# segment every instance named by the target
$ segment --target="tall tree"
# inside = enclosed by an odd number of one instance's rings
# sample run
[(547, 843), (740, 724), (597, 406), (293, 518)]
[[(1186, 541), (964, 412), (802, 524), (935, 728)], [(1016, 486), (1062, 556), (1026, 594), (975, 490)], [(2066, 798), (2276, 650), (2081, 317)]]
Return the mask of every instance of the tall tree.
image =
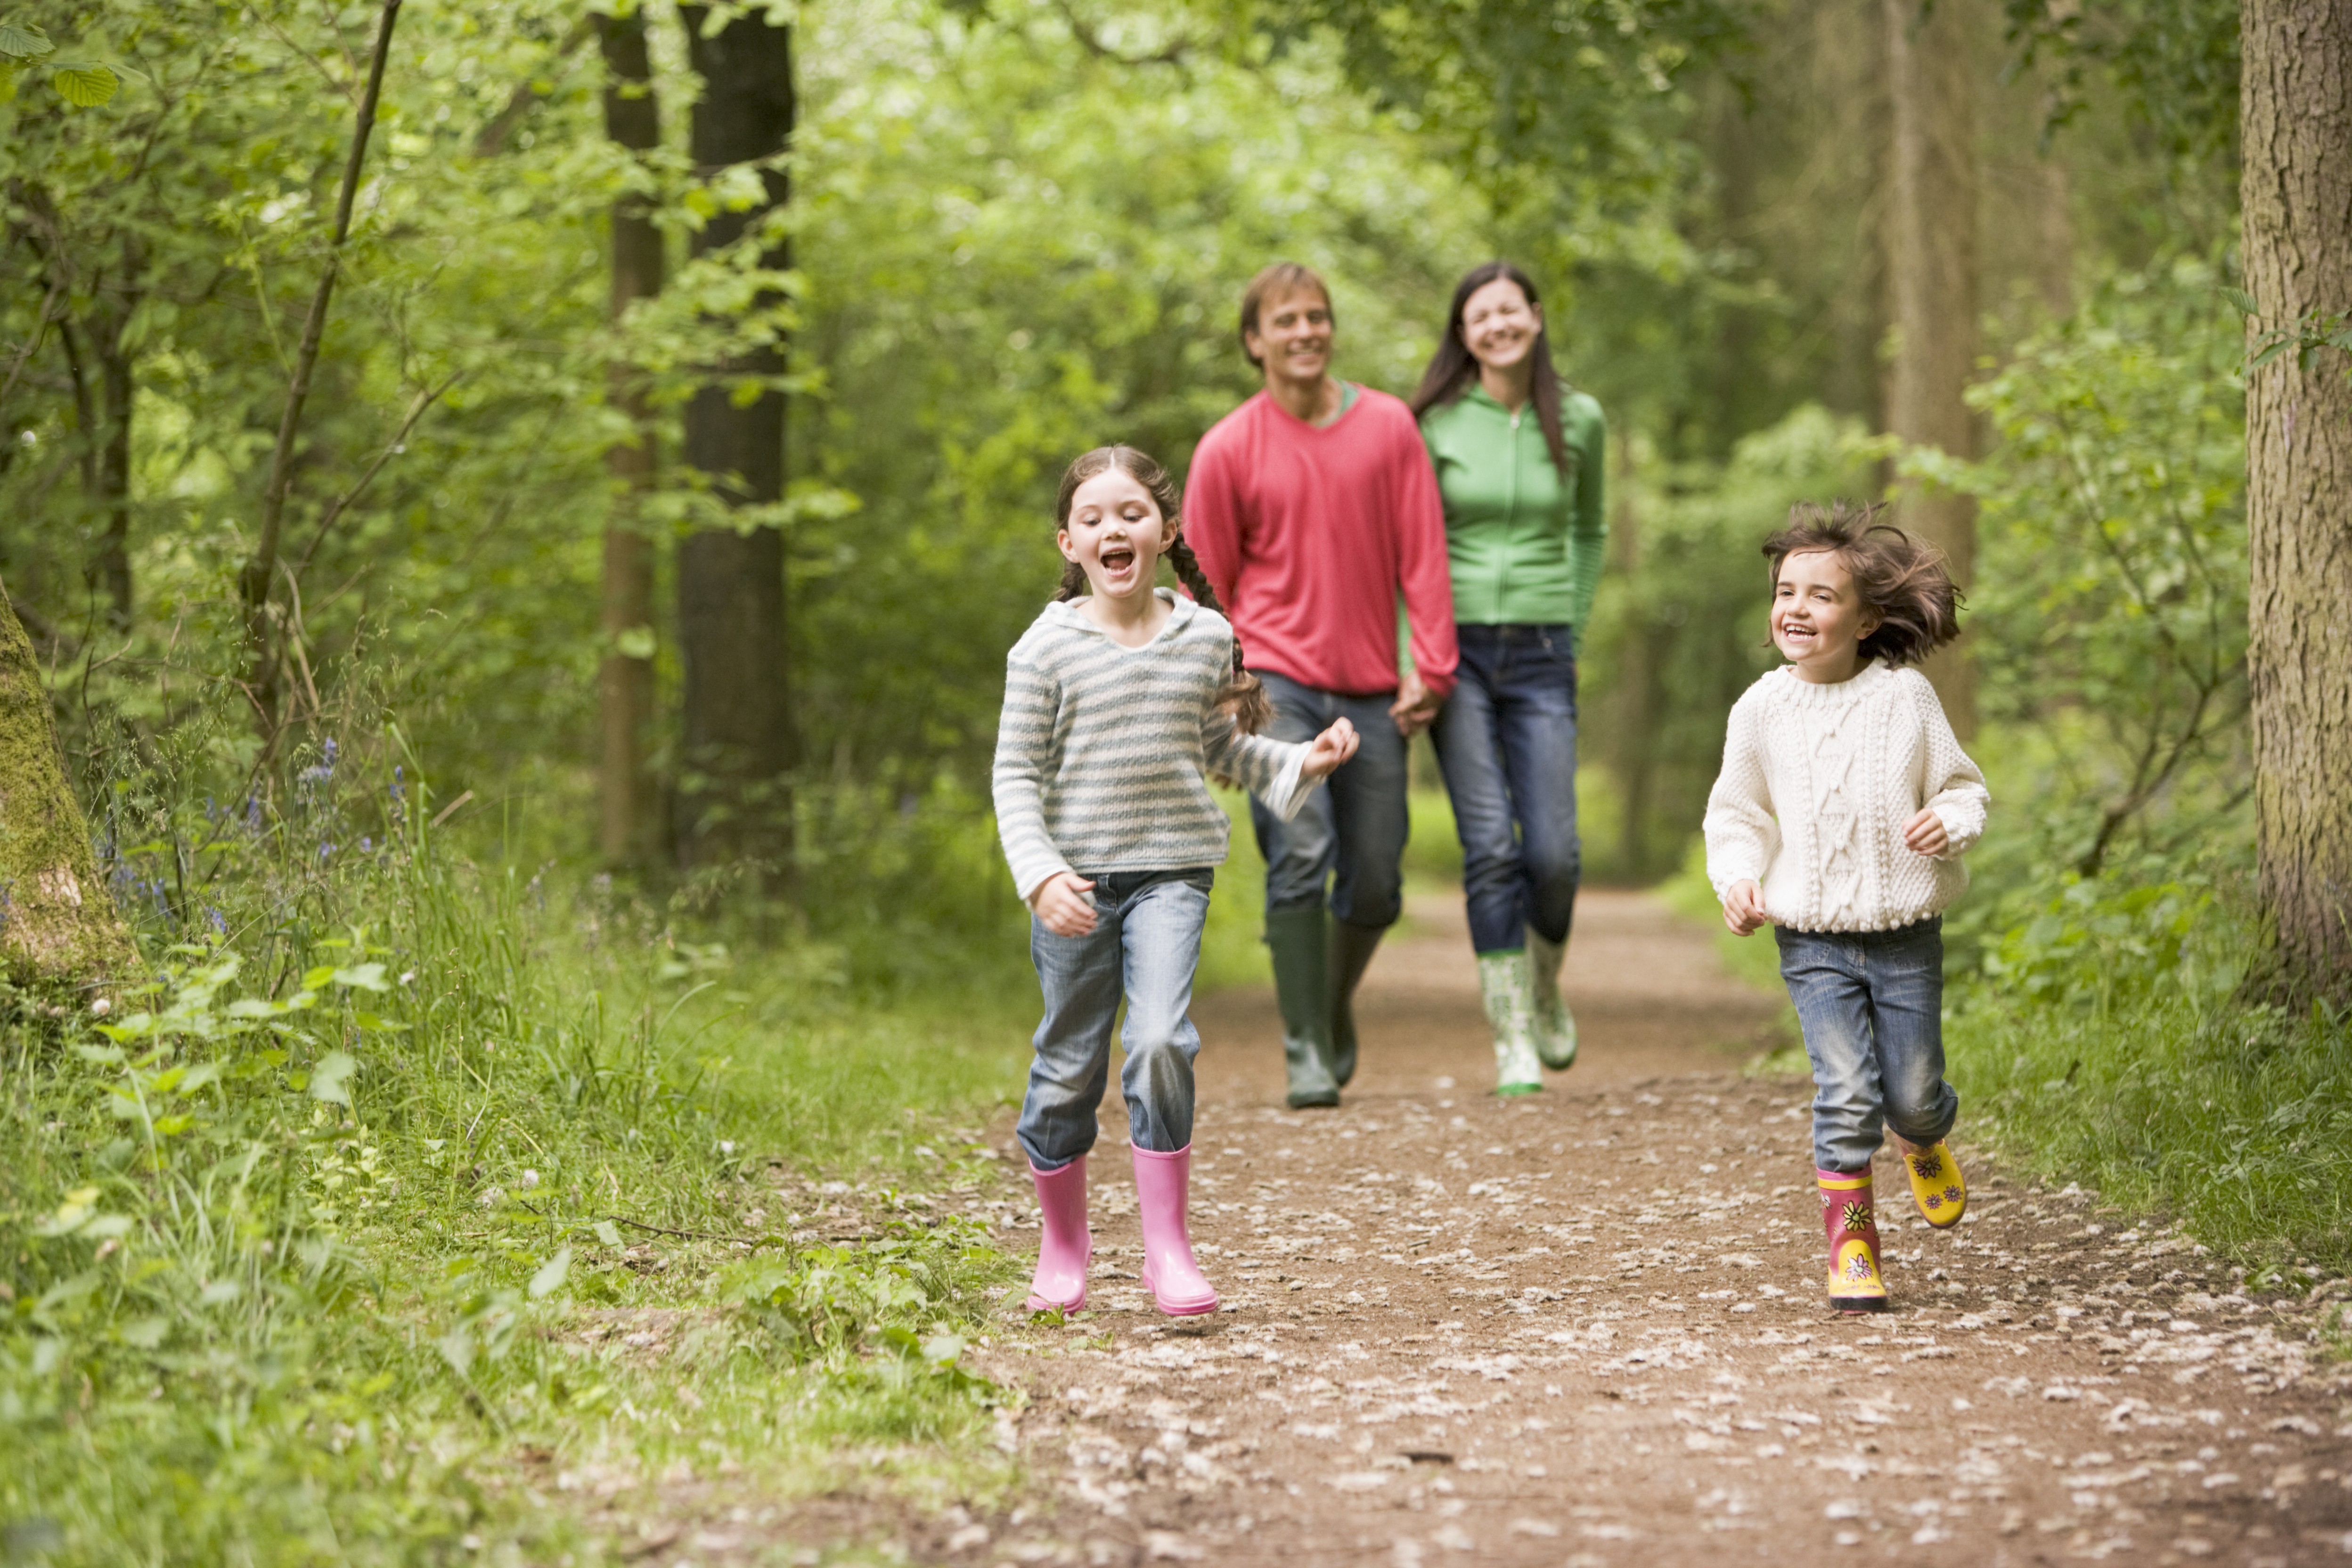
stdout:
[[(638, 504), (656, 480), (658, 452), (647, 387), (638, 368), (617, 361), (609, 371), (608, 398), (629, 423), (631, 435), (613, 447), (606, 458), (616, 493), (603, 538), (603, 653), (600, 669), (600, 849), (607, 862), (642, 865), (655, 851), (656, 803), (646, 742), (655, 714), (653, 649), (654, 548)], [(596, 23), (607, 79), (603, 100), (606, 133), (616, 144), (639, 156), (659, 147), (658, 107), (652, 87), (644, 9), (638, 5), (624, 13), (598, 14)], [(646, 194), (634, 187), (615, 201), (612, 216), (611, 313), (617, 325), (635, 301), (658, 295), (664, 283), (664, 246)]]
[[(1976, 343), (1976, 182), (1969, 9), (1966, 0), (1884, 0), (1892, 132), (1886, 209), (1889, 299), (1896, 345), (1887, 381), (1887, 428), (1906, 443), (1936, 447), (1958, 458), (1974, 457), (1973, 420), (1964, 398)], [(1967, 496), (1916, 490), (1906, 499), (1906, 520), (1947, 553), (1956, 580), (1965, 587), (1974, 573), (1975, 501)], [(1957, 732), (1966, 738), (1975, 732), (1976, 705), (1973, 669), (1963, 647), (1946, 647), (1926, 665)]]
[(6, 920), (0, 922), (0, 972), (15, 982), (89, 984), (128, 974), (139, 958), (98, 865), (82, 810), (67, 781), (52, 705), (33, 650), (5, 591), (0, 587), (0, 885), (7, 888)]
[(2288, 343), (2247, 378), (2248, 523), (2251, 558), (2251, 662), (2260, 884), (2290, 977), (2320, 991), (2352, 997), (2352, 384), (2341, 349), (2315, 346), (2331, 334), (2341, 344), (2352, 309), (2352, 0), (2246, 0), (2242, 15), (2242, 126), (2244, 253), (2247, 286), (2256, 307), (2248, 327), (2252, 353)]
[[(690, 866), (745, 861), (777, 871), (790, 845), (785, 775), (795, 755), (788, 697), (782, 534), (770, 520), (746, 527), (702, 528), (683, 540), (677, 553), (678, 622), (684, 676), (678, 858)], [(746, 163), (759, 167), (763, 199), (748, 206), (721, 208), (694, 237), (697, 258), (730, 251), (787, 202), (789, 184), (780, 163), (794, 126), (790, 31), (760, 5), (723, 21), (709, 7), (688, 5), (681, 13), (689, 32), (691, 63), (704, 83), (691, 122), (691, 157), (706, 178)], [(746, 348), (712, 370), (687, 406), (684, 458), (736, 509), (772, 507), (783, 497), (785, 407), (782, 392), (751, 378), (780, 378), (786, 367), (782, 345)], [(758, 263), (779, 270), (790, 262), (781, 238), (769, 240)]]

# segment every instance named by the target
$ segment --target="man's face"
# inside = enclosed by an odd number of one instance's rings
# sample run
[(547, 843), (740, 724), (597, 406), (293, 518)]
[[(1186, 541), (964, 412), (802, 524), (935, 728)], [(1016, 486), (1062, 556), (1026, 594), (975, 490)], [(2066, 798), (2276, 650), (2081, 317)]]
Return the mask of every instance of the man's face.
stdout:
[(1310, 286), (1262, 302), (1257, 328), (1246, 334), (1246, 347), (1261, 363), (1267, 379), (1303, 384), (1318, 383), (1327, 372), (1332, 343), (1332, 313), (1327, 298)]

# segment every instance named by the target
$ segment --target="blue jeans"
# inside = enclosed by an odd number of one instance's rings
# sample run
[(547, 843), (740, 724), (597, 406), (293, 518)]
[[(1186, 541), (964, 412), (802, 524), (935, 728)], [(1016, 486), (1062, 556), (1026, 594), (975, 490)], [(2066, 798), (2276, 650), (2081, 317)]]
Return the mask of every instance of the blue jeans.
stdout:
[(1266, 868), (1267, 913), (1321, 908), (1329, 884), (1329, 910), (1338, 919), (1360, 927), (1386, 928), (1402, 913), (1402, 858), (1409, 831), (1406, 742), (1388, 712), (1394, 695), (1352, 696), (1319, 690), (1271, 672), (1259, 672), (1276, 714), (1265, 734), (1284, 742), (1308, 742), (1341, 716), (1349, 718), (1361, 738), (1359, 752), (1312, 795), (1291, 822), (1283, 823), (1253, 796), (1251, 816)]
[(1940, 1033), (1942, 972), (1940, 916), (1881, 932), (1811, 932), (1775, 927), (1782, 974), (1800, 1018), (1815, 1079), (1814, 1153), (1817, 1168), (1848, 1173), (1866, 1171), (1886, 1125), (1916, 1144), (1931, 1144), (1948, 1134), (1957, 1117), (1958, 1096), (1944, 1079), (1945, 1061)]
[(1151, 1152), (1174, 1152), (1190, 1145), (1194, 1109), (1193, 1063), (1201, 1039), (1187, 1013), (1213, 879), (1213, 868), (1098, 874), (1090, 897), (1098, 917), (1095, 931), (1080, 938), (1057, 937), (1033, 918), (1032, 954), (1044, 994), (1044, 1016), (1033, 1040), (1035, 1055), (1016, 1134), (1034, 1166), (1055, 1170), (1090, 1151), (1097, 1135), (1096, 1113), (1105, 1090), (1110, 1038), (1122, 997), (1127, 1001), (1121, 1089), (1128, 1104), (1132, 1143)]
[(1580, 848), (1577, 822), (1577, 673), (1572, 630), (1566, 625), (1459, 625), (1459, 685), (1436, 721), (1433, 735), (1464, 852), (1464, 886), (1474, 949), (1480, 952), (1508, 952), (1525, 946), (1527, 927), (1556, 943), (1568, 940), (1580, 874)]

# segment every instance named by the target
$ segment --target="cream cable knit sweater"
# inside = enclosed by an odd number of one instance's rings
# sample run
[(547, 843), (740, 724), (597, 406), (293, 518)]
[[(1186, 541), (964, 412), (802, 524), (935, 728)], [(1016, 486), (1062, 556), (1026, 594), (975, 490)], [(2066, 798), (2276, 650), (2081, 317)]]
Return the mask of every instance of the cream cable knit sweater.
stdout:
[[(1730, 714), (1723, 769), (1711, 792), (1704, 824), (1708, 877), (1719, 898), (1742, 879), (1758, 880), (1771, 921), (1804, 931), (1873, 931), (1897, 929), (1944, 910), (1968, 886), (1960, 858), (1983, 834), (1989, 798), (1981, 773), (1960, 748), (1931, 686), (1919, 671), (1872, 663), (1845, 683), (1808, 683), (1787, 667), (1762, 677), (1741, 697)], [(1941, 857), (1920, 857), (1903, 844), (1903, 826), (1925, 805), (1941, 817), (1950, 842)]]

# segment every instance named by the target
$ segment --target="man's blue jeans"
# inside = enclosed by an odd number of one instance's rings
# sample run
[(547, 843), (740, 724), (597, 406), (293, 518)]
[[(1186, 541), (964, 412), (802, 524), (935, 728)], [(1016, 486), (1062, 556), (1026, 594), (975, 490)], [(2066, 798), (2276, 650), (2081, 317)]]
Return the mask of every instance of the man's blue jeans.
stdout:
[(1572, 630), (1566, 625), (1459, 625), (1459, 682), (1434, 726), (1433, 738), (1464, 852), (1464, 882), (1473, 947), (1478, 952), (1509, 952), (1525, 946), (1527, 927), (1556, 943), (1568, 940), (1581, 871), (1577, 818), (1577, 677)]
[(1054, 1171), (1089, 1151), (1097, 1140), (1097, 1109), (1105, 1091), (1110, 1039), (1122, 998), (1127, 1002), (1121, 1079), (1134, 1145), (1157, 1152), (1174, 1152), (1191, 1143), (1194, 1106), (1193, 1064), (1201, 1039), (1187, 1014), (1213, 877), (1212, 868), (1100, 874), (1091, 877), (1097, 924), (1089, 935), (1058, 937), (1033, 917), (1032, 953), (1044, 994), (1044, 1016), (1033, 1040), (1035, 1055), (1016, 1135), (1035, 1168)]
[(1315, 689), (1275, 673), (1259, 672), (1276, 715), (1265, 732), (1270, 739), (1307, 742), (1344, 715), (1361, 737), (1357, 754), (1330, 775), (1324, 788), (1312, 793), (1293, 820), (1284, 823), (1252, 796), (1252, 816), (1256, 839), (1266, 866), (1267, 913), (1320, 908), (1328, 884), (1329, 910), (1339, 920), (1360, 927), (1386, 928), (1402, 913), (1402, 859), (1409, 830), (1406, 743), (1388, 712), (1394, 695), (1352, 696)]
[(1800, 1018), (1818, 1091), (1813, 1103), (1814, 1158), (1819, 1169), (1852, 1173), (1867, 1170), (1886, 1125), (1915, 1144), (1930, 1145), (1948, 1133), (1957, 1117), (1958, 1096), (1944, 1079), (1945, 1062), (1940, 1032), (1942, 949), (1939, 916), (1880, 932), (1810, 932), (1775, 927), (1782, 974)]

